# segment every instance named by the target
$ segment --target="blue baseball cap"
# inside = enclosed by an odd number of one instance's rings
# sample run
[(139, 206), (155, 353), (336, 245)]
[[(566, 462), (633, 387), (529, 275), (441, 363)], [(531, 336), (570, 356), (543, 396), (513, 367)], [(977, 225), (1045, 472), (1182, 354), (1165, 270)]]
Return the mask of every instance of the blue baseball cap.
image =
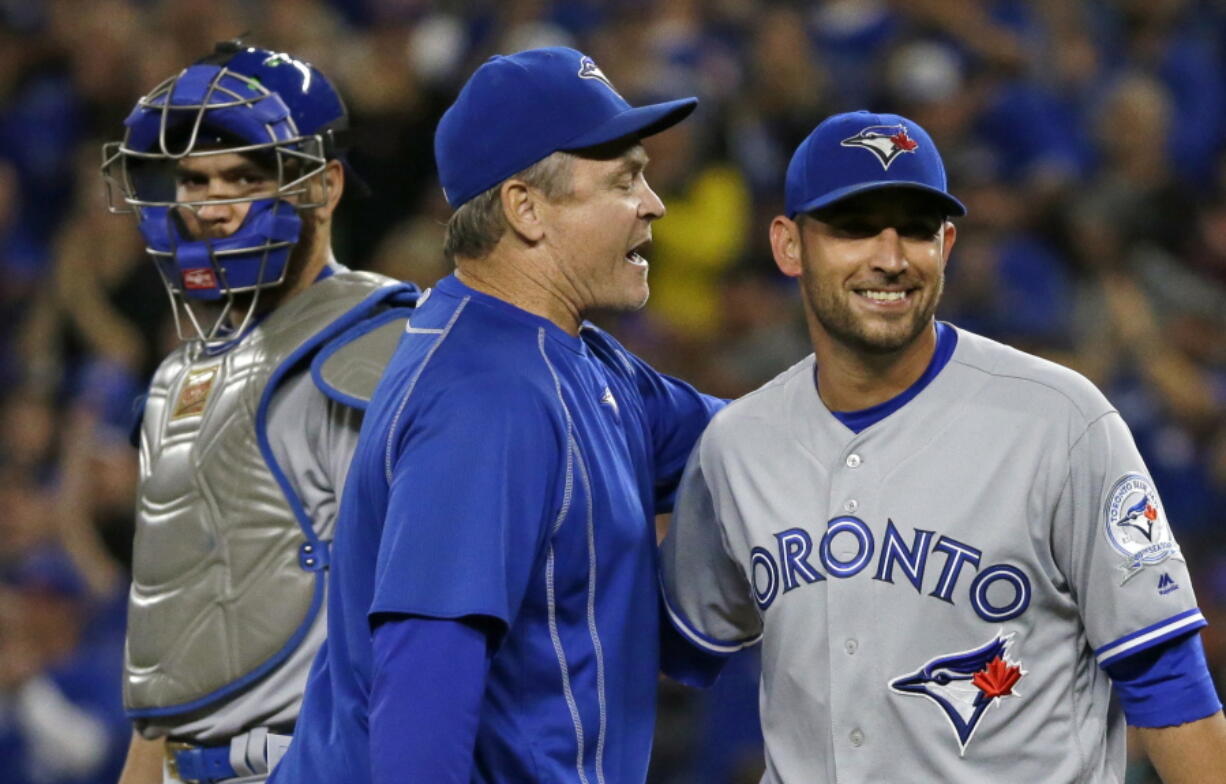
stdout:
[(960, 216), (967, 214), (964, 205), (947, 191), (947, 178), (940, 154), (926, 131), (916, 123), (899, 115), (855, 111), (831, 116), (818, 125), (798, 147), (788, 166), (785, 185), (785, 210), (788, 217), (822, 208), (859, 193), (884, 188), (907, 188), (933, 194), (951, 215)]
[(591, 58), (569, 47), (550, 47), (491, 57), (475, 71), (438, 124), (434, 142), (436, 163), (447, 202), (454, 208), (557, 151), (580, 150), (635, 135), (641, 138), (663, 131), (690, 115), (698, 101), (691, 97), (633, 108), (616, 90)]

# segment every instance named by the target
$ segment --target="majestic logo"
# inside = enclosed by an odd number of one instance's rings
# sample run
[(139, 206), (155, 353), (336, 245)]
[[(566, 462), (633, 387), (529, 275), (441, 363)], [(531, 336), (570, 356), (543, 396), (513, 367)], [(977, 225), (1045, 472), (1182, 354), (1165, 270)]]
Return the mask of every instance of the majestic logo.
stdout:
[(615, 414), (619, 414), (619, 408), (617, 402), (610, 389), (606, 387), (600, 400), (600, 403), (609, 406)]
[(596, 64), (592, 58), (588, 56), (583, 56), (580, 61), (580, 67), (578, 74), (581, 78), (597, 80), (604, 84), (617, 95), (621, 97), (610, 81), (603, 72)]
[(218, 373), (219, 365), (214, 365), (207, 368), (191, 371), (184, 382), (171, 417), (172, 421), (203, 414), (213, 385)]
[(872, 153), (886, 170), (897, 157), (905, 153), (915, 153), (919, 146), (918, 142), (909, 137), (906, 127), (900, 124), (892, 126), (868, 126), (855, 135), (842, 141), (841, 146), (862, 148)]
[(1168, 573), (1163, 573), (1159, 579), (1157, 587), (1159, 595), (1165, 595), (1179, 589), (1180, 587)]
[(1109, 542), (1115, 550), (1125, 557), (1122, 567), (1126, 573), (1125, 582), (1145, 567), (1159, 564), (1170, 558), (1184, 560), (1169, 528), (1159, 497), (1147, 478), (1139, 474), (1128, 474), (1118, 480), (1108, 495), (1104, 510), (1104, 531)]
[(218, 285), (216, 276), (212, 268), (196, 268), (183, 270), (182, 275), (184, 287), (190, 290), (204, 290), (217, 288)]
[(935, 657), (914, 672), (894, 679), (888, 685), (894, 693), (928, 698), (942, 710), (955, 734), (963, 756), (987, 709), (1006, 696), (1021, 696), (1013, 688), (1026, 673), (1018, 661), (1010, 659), (1008, 654), (1014, 633), (999, 634), (989, 642), (972, 650)]

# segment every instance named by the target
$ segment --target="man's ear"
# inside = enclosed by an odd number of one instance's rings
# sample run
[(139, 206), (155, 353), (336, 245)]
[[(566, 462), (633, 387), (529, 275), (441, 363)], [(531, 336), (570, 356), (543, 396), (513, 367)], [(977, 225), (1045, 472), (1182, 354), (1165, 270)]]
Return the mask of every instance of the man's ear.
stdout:
[(775, 217), (772, 221), (769, 229), (772, 252), (776, 265), (785, 276), (792, 277), (800, 277), (802, 269), (800, 227), (798, 223), (784, 216), (780, 215)]
[(319, 188), (321, 192), (317, 195), (311, 194), (312, 199), (323, 199), (323, 204), (315, 210), (320, 220), (327, 220), (333, 215), (344, 191), (344, 168), (338, 160), (328, 160), (319, 178), (312, 178), (311, 188)]
[(545, 235), (544, 214), (542, 200), (545, 196), (538, 190), (531, 187), (521, 180), (511, 178), (502, 183), (499, 194), (505, 220), (510, 228), (525, 241), (531, 243), (539, 242)]
[(951, 221), (946, 220), (943, 226), (943, 245), (942, 249), (943, 257), (943, 261), (947, 263), (956, 240), (957, 234), (956, 225)]

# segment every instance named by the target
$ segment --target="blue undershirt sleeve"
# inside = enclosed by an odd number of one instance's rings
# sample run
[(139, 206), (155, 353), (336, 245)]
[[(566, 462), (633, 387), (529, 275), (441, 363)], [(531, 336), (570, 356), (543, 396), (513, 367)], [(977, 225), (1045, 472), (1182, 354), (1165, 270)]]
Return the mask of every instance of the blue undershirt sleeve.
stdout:
[(728, 660), (729, 655), (722, 655), (699, 648), (684, 637), (670, 622), (668, 612), (661, 597), (659, 614), (661, 671), (670, 678), (685, 685), (698, 688), (706, 688), (713, 685)]
[(1208, 717), (1222, 708), (1209, 672), (1199, 632), (1193, 631), (1119, 660), (1106, 668), (1118, 695), (1128, 724), (1137, 727), (1154, 728), (1176, 726)]
[(490, 618), (437, 619), (395, 614), (380, 614), (373, 617), (373, 676), (369, 710), (372, 784), (402, 784), (408, 782), (431, 782), (435, 784), (468, 784), (471, 775), (476, 734), (491, 654)]

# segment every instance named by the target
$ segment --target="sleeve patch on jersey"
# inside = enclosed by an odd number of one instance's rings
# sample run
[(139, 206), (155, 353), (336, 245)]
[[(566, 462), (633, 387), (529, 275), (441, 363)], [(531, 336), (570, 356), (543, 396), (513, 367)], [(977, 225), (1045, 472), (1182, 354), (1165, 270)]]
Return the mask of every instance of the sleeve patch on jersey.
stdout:
[(1104, 505), (1104, 532), (1109, 543), (1123, 558), (1121, 568), (1125, 573), (1121, 583), (1125, 583), (1146, 567), (1160, 564), (1169, 559), (1184, 560), (1171, 531), (1159, 496), (1147, 477), (1133, 473), (1121, 477), (1113, 486)]
[(1014, 686), (1028, 674), (1011, 650), (1016, 632), (1006, 632), (1002, 630), (993, 639), (974, 649), (932, 657), (915, 671), (890, 679), (889, 689), (896, 694), (926, 698), (944, 713), (959, 745), (960, 756), (964, 754), (987, 711), (1005, 697), (1020, 697)]

